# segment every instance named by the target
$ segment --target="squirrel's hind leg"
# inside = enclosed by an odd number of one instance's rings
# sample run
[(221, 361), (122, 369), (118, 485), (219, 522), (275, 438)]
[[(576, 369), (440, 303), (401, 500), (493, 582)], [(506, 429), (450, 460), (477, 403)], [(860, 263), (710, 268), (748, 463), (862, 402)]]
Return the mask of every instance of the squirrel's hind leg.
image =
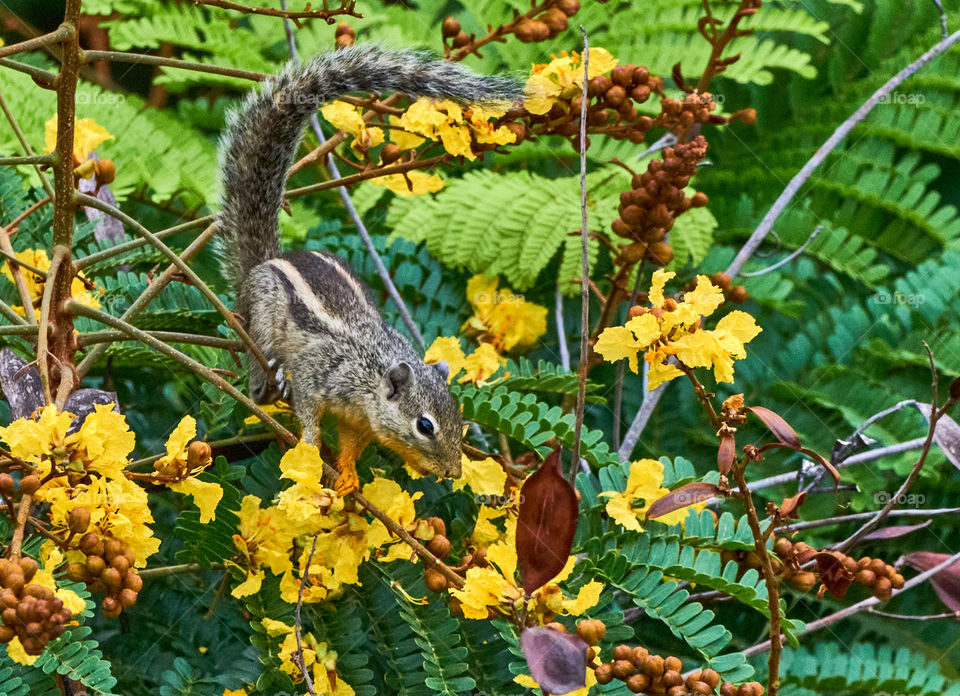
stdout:
[(290, 382), (283, 364), (275, 354), (271, 352), (266, 354), (270, 372), (265, 371), (256, 359), (248, 355), (250, 394), (252, 399), (259, 404), (270, 404), (279, 400), (291, 405), (292, 401), (292, 392)]

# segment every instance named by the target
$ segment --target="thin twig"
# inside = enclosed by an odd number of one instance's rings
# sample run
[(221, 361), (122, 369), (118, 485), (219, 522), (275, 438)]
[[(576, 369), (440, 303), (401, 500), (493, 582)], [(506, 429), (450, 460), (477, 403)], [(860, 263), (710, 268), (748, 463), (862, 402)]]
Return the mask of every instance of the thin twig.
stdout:
[(760, 276), (773, 271), (783, 266), (803, 254), (812, 242), (819, 234), (823, 228), (823, 224), (817, 226), (804, 243), (800, 247), (784, 258), (777, 262), (757, 271), (747, 272), (742, 270), (739, 275), (743, 277), (753, 277)]
[(561, 367), (565, 370), (570, 370), (570, 355), (567, 343), (564, 325), (563, 300), (561, 289), (558, 284), (555, 293), (555, 318), (557, 329), (557, 334)]
[(318, 535), (314, 533), (311, 549), (307, 559), (306, 566), (301, 576), (298, 591), (298, 596), (294, 616), (294, 629), (297, 647), (295, 652), (292, 657), (303, 674), (308, 692), (312, 696), (316, 696), (313, 685), (312, 679), (307, 668), (304, 660), (302, 642), (302, 634), (301, 611), (303, 601), (304, 585), (317, 546)]
[[(121, 243), (98, 252), (93, 253), (76, 260), (74, 266), (79, 271), (87, 267), (124, 253), (149, 245), (150, 241), (142, 237)], [(213, 223), (213, 216), (206, 217), (180, 224), (154, 233), (155, 237), (162, 240), (177, 234), (199, 228), (207, 227)]]
[(960, 620), (960, 611), (954, 612), (946, 612), (938, 614), (928, 615), (908, 615), (884, 612), (873, 608), (868, 608), (866, 612), (883, 617), (904, 620), (925, 621), (947, 619), (956, 619)]
[[(180, 268), (172, 262), (163, 273), (153, 279), (147, 287), (141, 294), (127, 309), (119, 319), (126, 321), (130, 321), (146, 307), (174, 277)], [(184, 262), (188, 261), (216, 235), (216, 227), (211, 224), (179, 255)], [(109, 347), (106, 343), (94, 346), (77, 367), (77, 373), (82, 378)]]
[[(31, 205), (16, 217), (16, 218), (4, 227), (3, 234), (9, 237), (16, 232), (19, 226), (25, 219), (45, 205), (51, 202), (51, 198), (48, 196)], [(35, 268), (33, 272), (38, 272)]]
[(83, 52), (83, 63), (90, 63), (101, 60), (174, 68), (220, 75), (255, 81), (262, 81), (269, 76), (258, 72), (188, 61), (160, 56), (118, 51), (87, 50)]
[[(212, 347), (231, 351), (244, 350), (244, 344), (240, 341), (214, 336), (210, 336), (169, 331), (147, 331), (148, 334), (160, 340), (170, 343), (179, 343)], [(121, 331), (104, 331), (80, 334), (76, 337), (79, 347), (97, 344), (131, 340), (129, 336)]]
[(35, 66), (5, 58), (0, 58), (0, 67), (5, 67), (28, 75), (41, 86), (50, 89), (54, 89), (56, 74), (42, 69)]
[(33, 301), (21, 270), (21, 266), (34, 273), (46, 278), (46, 272), (35, 269), (27, 264), (21, 262), (16, 258), (14, 250), (7, 234), (0, 232), (0, 252), (7, 260), (7, 264), (21, 299), (25, 317), (30, 324), (37, 324), (33, 308)]
[(67, 40), (71, 34), (69, 25), (64, 24), (52, 32), (17, 43), (6, 46), (0, 46), (0, 58), (4, 58), (10, 56), (44, 47)]
[(223, 568), (222, 564), (213, 563), (208, 568), (196, 563), (182, 564), (152, 568), (146, 568), (139, 570), (139, 574), (142, 579), (149, 579), (163, 577), (185, 573), (200, 572), (204, 572)]
[[(45, 403), (49, 405), (54, 402), (51, 385), (48, 358), (49, 354), (48, 341), (48, 334), (50, 322), (50, 312), (57, 274), (64, 261), (63, 247), (58, 245), (54, 249), (53, 255), (49, 269), (47, 282), (45, 283), (41, 303), (37, 345), (37, 367), (39, 372)], [(26, 306), (25, 312), (33, 312), (33, 306)], [(58, 310), (58, 323), (60, 318)], [(65, 378), (61, 373), (61, 379)]]
[(587, 207), (586, 162), (587, 137), (586, 132), (588, 98), (589, 52), (588, 36), (584, 26), (579, 26), (583, 42), (583, 80), (581, 88), (580, 129), (579, 135), (580, 153), (581, 253), (581, 323), (578, 374), (579, 378), (576, 407), (575, 431), (569, 479), (572, 485), (579, 469), (582, 428), (585, 412), (585, 392), (588, 367), (589, 309), (589, 237)]
[(86, 206), (98, 209), (120, 220), (150, 242), (156, 248), (164, 254), (210, 302), (225, 319), (227, 323), (245, 344), (250, 352), (266, 371), (270, 371), (267, 359), (242, 326), (234, 313), (228, 308), (214, 291), (174, 252), (161, 240), (136, 220), (127, 215), (117, 208), (89, 195), (76, 193), (75, 199)]
[(743, 266), (756, 250), (772, 229), (776, 221), (796, 194), (817, 168), (827, 157), (845, 138), (855, 126), (865, 119), (872, 109), (908, 78), (960, 40), (960, 30), (942, 40), (913, 62), (895, 75), (876, 91), (845, 121), (841, 124), (813, 156), (790, 181), (751, 236), (738, 253), (725, 272), (732, 278), (738, 275)]
[[(308, 9), (300, 11), (291, 11), (268, 8), (248, 6), (229, 0), (192, 0), (195, 4), (216, 7), (240, 12), (244, 14), (254, 14), (293, 19), (322, 19), (329, 22), (333, 16), (346, 15), (362, 19), (361, 15), (354, 10), (355, 0), (345, 0), (340, 8), (330, 9), (326, 8), (318, 10)], [(306, 3), (308, 8), (310, 3)]]
[[(778, 532), (783, 533), (843, 524), (868, 519), (875, 515), (874, 511), (859, 513), (798, 522), (778, 527)], [(914, 509), (898, 510), (891, 510), (887, 517), (930, 517), (942, 515), (960, 515), (960, 507), (955, 508)]]
[(0, 166), (36, 165), (48, 166), (54, 164), (57, 158), (52, 154), (26, 156), (4, 157), (0, 157)]

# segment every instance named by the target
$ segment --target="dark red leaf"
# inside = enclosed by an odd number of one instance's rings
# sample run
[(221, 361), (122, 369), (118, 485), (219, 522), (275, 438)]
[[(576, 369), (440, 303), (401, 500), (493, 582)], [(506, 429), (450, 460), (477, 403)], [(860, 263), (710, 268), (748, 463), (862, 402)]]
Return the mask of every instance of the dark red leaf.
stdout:
[(549, 455), (537, 471), (526, 480), (521, 488), (516, 540), (519, 572), (524, 590), (528, 595), (555, 577), (564, 567), (569, 557), (578, 519), (578, 507), (575, 491), (560, 470), (560, 451), (559, 447)]
[(722, 435), (718, 450), (718, 470), (723, 475), (727, 475), (736, 459), (736, 444), (734, 435), (730, 433)]
[(744, 408), (751, 412), (761, 420), (781, 443), (795, 449), (799, 449), (803, 446), (798, 435), (790, 425), (778, 414), (767, 408), (760, 406), (749, 406)]
[(820, 580), (837, 599), (842, 599), (854, 578), (853, 574), (845, 569), (840, 559), (831, 552), (819, 552), (815, 557), (819, 572)]
[(563, 694), (585, 687), (585, 681), (588, 645), (578, 637), (544, 626), (523, 629), (520, 638), (520, 644), (530, 669), (532, 678), (538, 683), (545, 694)]
[(701, 482), (691, 482), (672, 491), (653, 502), (648, 509), (645, 518), (652, 519), (662, 516), (679, 509), (715, 497), (719, 492), (720, 488), (716, 484)]
[(785, 519), (792, 517), (796, 517), (796, 512), (803, 503), (806, 496), (806, 491), (802, 491), (796, 495), (785, 499), (779, 507), (779, 511), (782, 518)]
[(914, 531), (925, 528), (931, 524), (932, 519), (928, 519), (923, 523), (915, 525), (895, 526), (891, 526), (875, 530), (864, 537), (862, 541), (883, 540), (892, 539), (904, 536)]
[[(951, 611), (960, 612), (960, 560), (945, 568), (930, 578), (931, 583), (940, 599)], [(926, 571), (946, 561), (951, 556), (947, 554), (920, 551), (907, 554), (903, 558), (904, 562), (918, 571)]]

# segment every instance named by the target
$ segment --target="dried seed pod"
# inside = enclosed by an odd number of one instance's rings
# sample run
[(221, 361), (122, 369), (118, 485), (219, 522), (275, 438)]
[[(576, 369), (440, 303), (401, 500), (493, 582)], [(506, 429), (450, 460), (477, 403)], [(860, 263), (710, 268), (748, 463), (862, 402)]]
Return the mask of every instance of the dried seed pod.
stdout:
[(581, 620), (577, 624), (577, 634), (587, 644), (593, 646), (601, 641), (606, 632), (606, 626), (602, 621), (595, 619)]
[(447, 589), (448, 583), (447, 578), (439, 571), (433, 568), (429, 568), (425, 573), (424, 577), (427, 588), (432, 592), (439, 593)]
[(76, 507), (68, 512), (68, 527), (70, 531), (76, 534), (84, 533), (90, 525), (90, 511), (84, 507)]
[(96, 532), (88, 532), (78, 541), (78, 548), (87, 555), (91, 554), (99, 542), (99, 537)]
[(873, 592), (874, 596), (883, 601), (889, 600), (892, 596), (892, 583), (887, 577), (879, 577), (873, 587)]
[(671, 671), (682, 672), (682, 663), (680, 659), (674, 656), (667, 656), (664, 661), (664, 667), (665, 671)]
[(652, 261), (659, 265), (664, 266), (670, 263), (674, 257), (673, 247), (666, 242), (660, 241), (649, 246), (649, 255)]
[(614, 84), (627, 88), (632, 87), (634, 78), (633, 75), (636, 66), (625, 64), (614, 67), (610, 74), (611, 79)]
[(669, 688), (683, 684), (683, 679), (681, 673), (677, 670), (666, 670), (663, 675), (662, 680), (663, 686)]
[(22, 478), (20, 482), (19, 488), (21, 495), (31, 495), (37, 491), (40, 486), (40, 480), (38, 476), (32, 474)]
[(618, 659), (613, 662), (613, 674), (617, 679), (624, 680), (635, 674), (636, 669), (632, 661), (628, 659)]
[(793, 575), (790, 579), (791, 584), (798, 590), (802, 592), (810, 591), (817, 584), (817, 577), (815, 573), (808, 571), (803, 571)]
[(445, 558), (451, 552), (451, 544), (448, 538), (442, 535), (438, 534), (428, 543), (428, 549), (435, 555), (440, 558)]
[(29, 582), (34, 576), (38, 568), (37, 563), (34, 559), (24, 556), (19, 559), (18, 564), (20, 570), (24, 577), (25, 582)]
[(662, 657), (658, 655), (648, 655), (643, 664), (642, 670), (648, 677), (653, 678), (662, 676), (664, 672), (664, 661)]
[(865, 569), (855, 572), (854, 581), (865, 586), (872, 586), (876, 580), (876, 575), (871, 569)]
[(903, 588), (905, 581), (904, 577), (899, 573), (895, 573), (891, 580), (891, 584), (893, 588), (898, 590)]
[(607, 105), (614, 108), (618, 107), (626, 98), (627, 94), (625, 89), (621, 86), (615, 84), (606, 91), (605, 96), (605, 101)]
[(708, 668), (701, 672), (701, 681), (706, 683), (710, 688), (711, 692), (720, 684), (720, 676), (718, 672), (712, 669)]
[(400, 159), (402, 152), (400, 148), (394, 143), (386, 143), (381, 150), (380, 155), (381, 162), (386, 165), (391, 164)]
[(595, 676), (598, 683), (602, 685), (610, 682), (614, 677), (612, 664), (608, 663), (601, 663), (595, 670)]
[(447, 17), (442, 21), (441, 28), (442, 34), (444, 38), (453, 38), (461, 32), (461, 25), (454, 17)]
[(109, 562), (118, 555), (121, 555), (124, 547), (120, 540), (113, 538), (109, 538), (104, 541), (104, 557)]
[(632, 674), (626, 681), (626, 685), (629, 690), (634, 693), (641, 693), (647, 690), (650, 685), (650, 680), (645, 674)]

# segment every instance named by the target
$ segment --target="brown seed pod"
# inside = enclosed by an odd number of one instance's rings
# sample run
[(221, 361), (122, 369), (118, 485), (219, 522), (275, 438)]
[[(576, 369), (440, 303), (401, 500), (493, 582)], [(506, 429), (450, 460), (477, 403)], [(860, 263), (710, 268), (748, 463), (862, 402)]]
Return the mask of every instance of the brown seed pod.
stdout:
[(695, 682), (691, 691), (692, 693), (701, 696), (705, 696), (714, 693), (714, 689), (711, 687), (707, 683), (703, 681)]
[(130, 567), (129, 561), (122, 555), (116, 555), (110, 563), (110, 566), (115, 569), (120, 573), (121, 577), (125, 577)]
[(895, 573), (891, 580), (891, 584), (893, 588), (898, 590), (903, 588), (905, 581), (904, 577), (899, 573)]
[(591, 646), (598, 644), (602, 639), (606, 632), (606, 626), (602, 621), (595, 619), (580, 620), (577, 624), (577, 635), (586, 643)]
[(557, 5), (564, 13), (568, 17), (574, 16), (579, 10), (581, 6), (579, 0), (561, 0)]
[(601, 663), (595, 670), (595, 676), (598, 683), (602, 685), (610, 682), (614, 677), (612, 664), (608, 663)]
[(457, 48), (462, 48), (468, 45), (471, 41), (471, 36), (463, 32), (461, 32), (453, 38), (452, 45)]
[(212, 448), (208, 443), (198, 440), (190, 443), (187, 449), (187, 464), (193, 469), (206, 466), (210, 462), (212, 455)]
[(664, 661), (662, 657), (658, 655), (648, 655), (644, 661), (642, 668), (644, 674), (651, 678), (659, 677), (663, 675), (664, 671)]
[(633, 650), (629, 645), (621, 644), (614, 647), (613, 656), (614, 661), (619, 660), (632, 660)]
[(84, 507), (75, 507), (68, 514), (68, 527), (70, 531), (76, 534), (80, 534), (85, 532), (89, 526), (90, 522), (90, 511)]
[(734, 303), (741, 304), (747, 300), (749, 296), (746, 288), (742, 285), (738, 285), (731, 288), (728, 298)]
[(0, 473), (0, 493), (6, 496), (12, 496), (15, 491), (15, 482), (12, 476), (7, 473)]
[(40, 480), (38, 476), (32, 474), (26, 476), (21, 479), (19, 487), (20, 493), (23, 495), (31, 495), (37, 491), (40, 486)]
[(701, 681), (706, 683), (710, 688), (711, 693), (720, 683), (720, 676), (718, 672), (712, 669), (708, 668), (701, 672)]
[(433, 516), (428, 518), (427, 518), (426, 522), (433, 528), (436, 534), (446, 536), (446, 526), (444, 521), (439, 517)]
[(667, 696), (685, 696), (689, 693), (686, 687), (682, 685), (678, 686), (670, 687), (667, 692)]
[(560, 33), (568, 28), (568, 18), (561, 8), (554, 7), (549, 9), (538, 17), (550, 28), (552, 33)]
[(449, 555), (451, 548), (451, 544), (448, 537), (438, 534), (427, 544), (429, 550), (435, 555), (440, 558), (444, 558)]
[(380, 159), (383, 164), (391, 164), (397, 161), (401, 157), (402, 151), (395, 143), (387, 143), (382, 147), (380, 154)]
[(119, 600), (110, 596), (104, 598), (101, 606), (102, 606), (103, 613), (106, 618), (118, 618), (122, 610), (122, 606)]
[(121, 589), (123, 585), (123, 577), (117, 569), (112, 567), (108, 567), (101, 573), (101, 580), (108, 589), (112, 591), (116, 591)]
[(641, 668), (649, 654), (648, 650), (644, 647), (638, 646), (633, 648), (630, 658), (636, 667)]
[(672, 246), (663, 241), (653, 243), (649, 248), (649, 256), (654, 263), (664, 266), (670, 263), (674, 257), (674, 252)]
[(103, 185), (111, 183), (115, 180), (116, 169), (113, 161), (109, 159), (105, 159), (94, 162), (94, 169), (97, 183)]
[(636, 66), (626, 64), (617, 66), (611, 71), (610, 75), (611, 79), (614, 84), (625, 88), (629, 88), (633, 86), (633, 74)]
[(124, 546), (120, 540), (113, 538), (107, 538), (104, 542), (104, 557), (109, 562), (118, 555), (122, 555)]
[(614, 108), (618, 107), (626, 98), (626, 90), (621, 86), (615, 84), (606, 91), (605, 96), (605, 101), (607, 105)]
[(432, 592), (439, 593), (447, 589), (448, 583), (447, 578), (439, 571), (433, 568), (429, 568), (425, 573), (424, 577), (427, 588)]
[(873, 571), (878, 577), (886, 575), (886, 571), (887, 565), (882, 559), (877, 558), (872, 560), (868, 568)]
[(29, 582), (34, 576), (38, 568), (37, 563), (34, 559), (24, 556), (19, 559), (18, 564), (20, 570), (24, 577), (25, 582)]
[(624, 680), (635, 674), (636, 669), (632, 661), (628, 659), (616, 659), (613, 663), (613, 674), (617, 679)]
[(854, 581), (865, 586), (872, 586), (876, 580), (876, 575), (871, 569), (865, 569), (855, 572)]
[(663, 675), (661, 682), (665, 687), (669, 688), (683, 684), (683, 680), (682, 676), (678, 670), (666, 670)]
[(879, 577), (873, 587), (873, 593), (875, 597), (883, 601), (889, 600), (892, 596), (892, 583), (887, 577)]
[(461, 32), (461, 25), (454, 17), (448, 17), (443, 20), (441, 27), (442, 34), (444, 38), (453, 38)]
[(106, 562), (102, 556), (94, 555), (86, 557), (85, 565), (87, 573), (90, 578), (98, 577), (102, 574), (106, 567)]
[[(784, 537), (778, 538), (774, 546), (774, 550), (777, 555), (786, 560), (792, 557), (794, 551), (794, 547), (791, 541)], [(723, 272), (719, 272), (712, 275), (710, 280), (716, 285), (726, 292), (730, 290), (731, 284), (731, 279), (729, 275)]]
[(11, 641), (16, 635), (16, 631), (12, 628), (8, 626), (4, 625), (0, 625), (0, 644), (5, 644)]
[(634, 693), (641, 693), (647, 690), (650, 685), (650, 680), (645, 674), (634, 674), (626, 679), (626, 685), (629, 690)]
[(700, 672), (692, 672), (687, 678), (685, 683), (688, 689), (692, 690), (694, 684), (700, 681)]
[(817, 582), (817, 577), (815, 573), (808, 571), (803, 571), (795, 574), (790, 578), (790, 582), (798, 591), (807, 592), (814, 588)]
[(88, 532), (78, 541), (77, 547), (86, 554), (91, 554), (99, 542), (99, 537), (96, 532)]
[(671, 671), (682, 672), (682, 663), (680, 659), (674, 656), (667, 656), (664, 661), (664, 667), (665, 671)]
[(724, 682), (720, 688), (720, 696), (737, 696), (738, 689), (733, 683), (729, 682)]

